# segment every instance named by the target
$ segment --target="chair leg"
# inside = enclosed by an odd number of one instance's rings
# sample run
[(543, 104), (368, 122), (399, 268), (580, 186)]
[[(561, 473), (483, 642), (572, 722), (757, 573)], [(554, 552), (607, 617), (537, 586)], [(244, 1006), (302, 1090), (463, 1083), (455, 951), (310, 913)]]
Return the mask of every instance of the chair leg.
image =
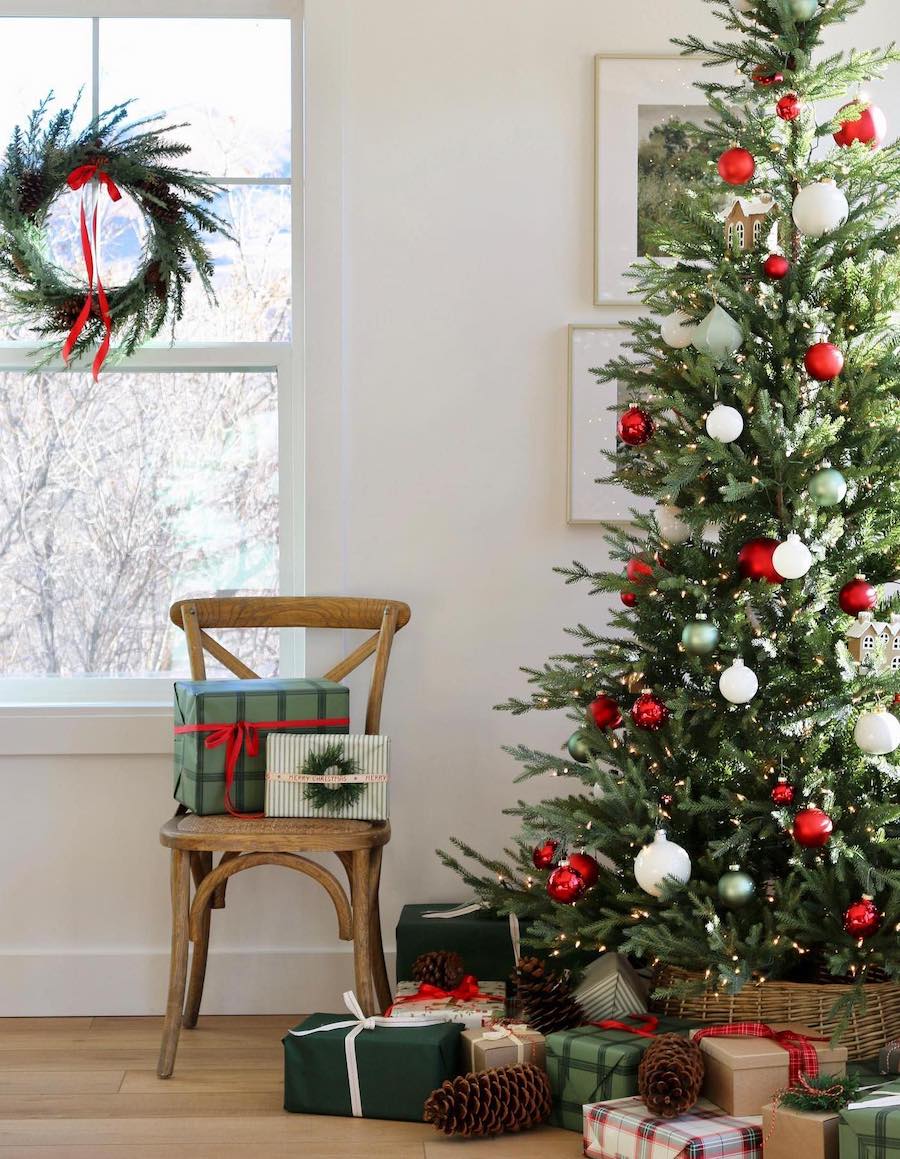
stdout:
[(353, 939), (356, 994), (365, 1015), (376, 1014), (372, 985), (370, 936), (371, 932), (370, 884), (371, 866), (369, 849), (358, 849), (352, 853), (352, 897)]
[(379, 894), (383, 847), (379, 846), (371, 850), (370, 891), (371, 928), (370, 935), (371, 970), (374, 981), (375, 993), (380, 1011), (386, 1010), (391, 1003), (392, 996), (387, 973), (383, 947)]
[(181, 1025), (187, 970), (189, 937), (190, 859), (188, 851), (173, 849), (171, 859), (172, 938), (168, 997), (157, 1073), (160, 1078), (169, 1078), (173, 1071)]
[[(199, 937), (193, 945), (186, 1003), (183, 1018), (183, 1029), (192, 1029), (196, 1027), (203, 993), (208, 956), (211, 916), (211, 909), (207, 905), (201, 923)], [(209, 852), (191, 853), (191, 863), (195, 886), (199, 886), (203, 879), (212, 867), (212, 854)]]

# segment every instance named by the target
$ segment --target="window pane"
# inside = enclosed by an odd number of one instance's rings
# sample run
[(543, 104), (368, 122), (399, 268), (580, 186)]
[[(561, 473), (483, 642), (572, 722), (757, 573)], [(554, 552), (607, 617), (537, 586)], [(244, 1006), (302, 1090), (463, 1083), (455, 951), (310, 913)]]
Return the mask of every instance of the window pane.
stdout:
[(73, 104), (81, 88), (85, 85), (80, 104), (79, 125), (84, 126), (90, 117), (91, 99), (89, 88), (91, 73), (91, 22), (87, 19), (59, 19), (5, 18), (2, 22), (3, 64), (0, 70), (0, 148), (4, 148), (16, 124), (23, 125), (36, 106), (53, 90), (56, 96), (51, 108), (55, 111)]
[(135, 112), (141, 115), (164, 112), (169, 123), (189, 122), (177, 135), (193, 149), (187, 164), (215, 176), (290, 176), (290, 24), (289, 20), (209, 19), (101, 19), (100, 24), (100, 105), (104, 108), (136, 96)]
[[(0, 591), (0, 673), (6, 676), (154, 675), (187, 671), (182, 633), (168, 625), (167, 610), (173, 600), (193, 595), (272, 594), (278, 589), (277, 386), (274, 373), (123, 373), (104, 369), (99, 386), (86, 374), (0, 374)], [(222, 641), (262, 675), (277, 669), (277, 633), (250, 632)]]

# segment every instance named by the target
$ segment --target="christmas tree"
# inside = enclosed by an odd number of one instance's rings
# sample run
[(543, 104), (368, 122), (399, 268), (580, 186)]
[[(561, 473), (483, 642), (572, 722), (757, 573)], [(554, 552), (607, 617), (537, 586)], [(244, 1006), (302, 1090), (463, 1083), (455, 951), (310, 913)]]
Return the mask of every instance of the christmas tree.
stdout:
[(615, 572), (576, 562), (559, 574), (615, 601), (609, 630), (581, 624), (570, 630), (578, 649), (527, 672), (531, 694), (502, 706), (512, 712), (566, 709), (576, 728), (559, 756), (523, 747), (508, 750), (524, 767), (518, 780), (549, 775), (571, 791), (507, 810), (522, 821), (515, 848), (495, 859), (454, 838), (459, 852), (440, 854), (493, 909), (530, 918), (532, 943), (564, 959), (618, 948), (641, 962), (682, 967), (693, 986), (737, 990), (770, 979), (867, 981), (900, 974), (900, 768), (894, 760), (899, 746), (900, 600), (878, 587), (897, 578), (900, 555), (900, 360), (891, 316), (900, 291), (900, 146), (885, 143), (886, 118), (859, 88), (898, 57), (893, 49), (828, 55), (817, 52), (825, 31), (859, 11), (865, 0), (706, 0), (727, 33), (712, 45), (691, 36), (676, 42), (684, 53), (734, 72), (734, 83), (702, 83), (711, 115), (700, 133), (710, 174), (674, 206), (654, 240), (660, 254), (633, 271), (648, 315), (633, 326), (628, 355), (595, 372), (602, 382), (626, 384), (631, 405), (621, 409), (614, 477), (634, 494), (653, 498), (655, 511), (605, 535)]

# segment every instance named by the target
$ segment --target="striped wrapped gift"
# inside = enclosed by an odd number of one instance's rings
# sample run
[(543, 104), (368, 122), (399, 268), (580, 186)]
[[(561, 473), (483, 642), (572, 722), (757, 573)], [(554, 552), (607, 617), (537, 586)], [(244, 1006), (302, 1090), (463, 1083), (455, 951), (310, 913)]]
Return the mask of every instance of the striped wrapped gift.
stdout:
[(624, 1099), (584, 1106), (584, 1154), (592, 1159), (762, 1159), (763, 1140), (761, 1127), (724, 1115), (720, 1108), (703, 1099), (690, 1111), (673, 1119), (660, 1119), (650, 1115), (640, 1098)]
[(583, 978), (575, 993), (576, 1000), (591, 1021), (626, 1018), (629, 1014), (647, 1011), (649, 983), (639, 975), (624, 956), (613, 952), (607, 952), (593, 962), (584, 972)]
[(345, 736), (272, 734), (267, 739), (266, 762), (265, 815), (271, 817), (335, 818), (362, 820), (385, 820), (389, 817), (388, 798), (390, 738), (385, 736), (349, 735)]

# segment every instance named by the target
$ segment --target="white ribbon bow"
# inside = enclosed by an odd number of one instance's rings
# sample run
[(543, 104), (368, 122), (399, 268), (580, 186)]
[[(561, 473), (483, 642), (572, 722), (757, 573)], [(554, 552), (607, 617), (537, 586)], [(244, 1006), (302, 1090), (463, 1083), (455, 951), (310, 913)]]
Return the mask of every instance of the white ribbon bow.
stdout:
[[(448, 910), (435, 910), (423, 912), (423, 917), (427, 919), (451, 919), (470, 915), (488, 907), (484, 903), (476, 901), (472, 903), (467, 903)], [(519, 919), (516, 914), (510, 912), (508, 919), (514, 958), (514, 964), (518, 964), (521, 957), (521, 945)]]
[(516, 1053), (517, 1063), (522, 1064), (525, 1060), (525, 1054), (530, 1046), (533, 1057), (535, 1043), (519, 1037), (530, 1029), (524, 1024), (515, 1024), (511, 1026), (503, 1026), (497, 1025), (485, 1030), (477, 1041), (473, 1043), (473, 1047), (487, 1041), (492, 1042), (507, 1039), (516, 1047)]
[(444, 1023), (442, 1017), (422, 1015), (387, 1017), (365, 1015), (354, 993), (349, 991), (343, 994), (344, 1002), (354, 1019), (341, 1021), (306, 1030), (289, 1030), (290, 1035), (301, 1037), (341, 1029), (348, 1029), (345, 1041), (345, 1053), (352, 1114), (355, 1118), (363, 1116), (355, 1040), (362, 1032), (382, 1028), (421, 1027)]

